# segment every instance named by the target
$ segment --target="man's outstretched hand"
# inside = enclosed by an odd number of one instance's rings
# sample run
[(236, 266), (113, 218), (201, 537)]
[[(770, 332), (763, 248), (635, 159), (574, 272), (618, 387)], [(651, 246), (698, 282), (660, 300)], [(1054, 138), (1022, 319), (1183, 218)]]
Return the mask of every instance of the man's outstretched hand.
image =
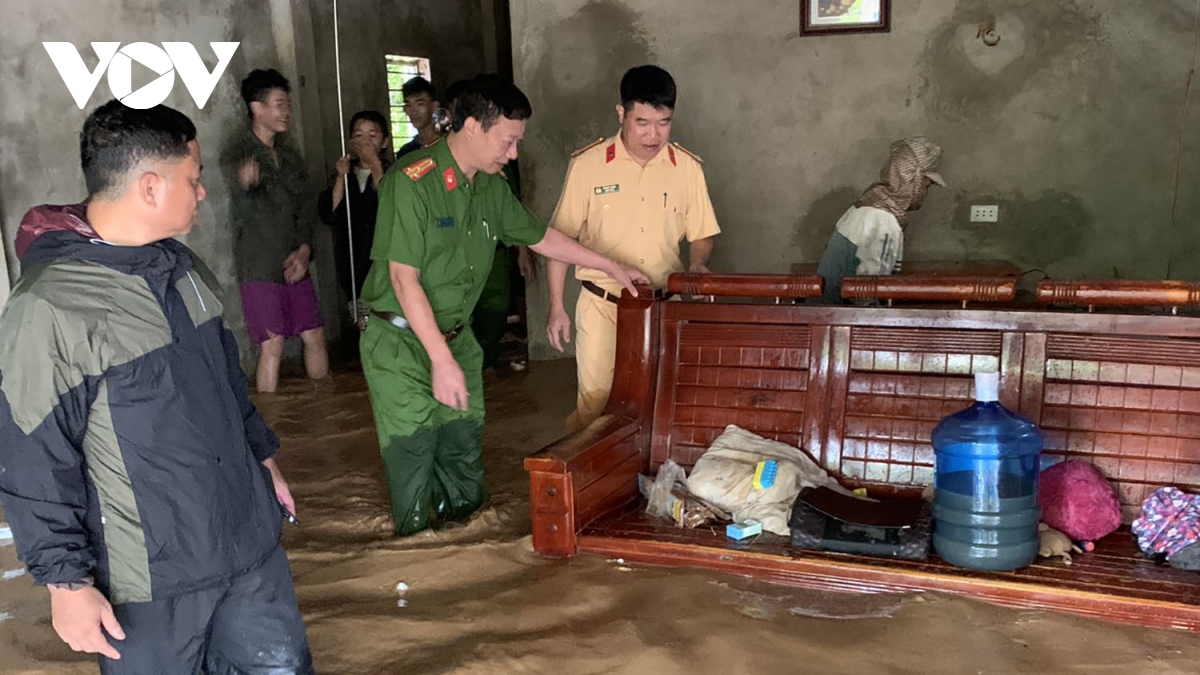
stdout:
[(619, 283), (634, 296), (638, 296), (638, 291), (635, 285), (649, 285), (651, 280), (642, 272), (634, 268), (625, 266), (618, 263), (614, 263), (612, 268), (608, 271), (608, 275), (615, 281)]

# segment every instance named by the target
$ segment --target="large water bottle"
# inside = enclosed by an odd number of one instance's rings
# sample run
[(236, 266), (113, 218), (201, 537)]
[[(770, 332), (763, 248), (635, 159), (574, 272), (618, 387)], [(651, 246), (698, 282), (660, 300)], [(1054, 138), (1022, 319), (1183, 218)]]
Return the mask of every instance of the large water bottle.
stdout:
[(938, 555), (951, 564), (972, 569), (999, 571), (1013, 570), (1031, 564), (1039, 550), (1038, 524), (1040, 517), (1037, 480), (1042, 437), (1036, 426), (1026, 418), (1003, 407), (998, 403), (999, 375), (996, 371), (975, 374), (976, 404), (943, 419), (932, 433), (932, 443), (936, 458), (933, 544)]

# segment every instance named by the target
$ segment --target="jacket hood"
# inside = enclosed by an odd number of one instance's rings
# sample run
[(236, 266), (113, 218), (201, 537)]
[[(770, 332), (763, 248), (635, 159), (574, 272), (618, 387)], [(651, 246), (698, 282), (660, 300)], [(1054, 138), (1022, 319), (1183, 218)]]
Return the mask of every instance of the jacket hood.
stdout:
[(47, 232), (60, 231), (73, 232), (89, 239), (99, 237), (86, 219), (87, 203), (68, 204), (70, 205), (44, 205), (35, 207), (29, 210), (22, 219), (15, 242), (15, 251), (19, 259), (24, 262), (25, 254), (33, 242)]
[(123, 273), (144, 277), (152, 288), (161, 289), (185, 275), (193, 267), (193, 260), (185, 245), (171, 238), (141, 246), (117, 246), (104, 241), (86, 220), (86, 203), (67, 205), (45, 205), (34, 208), (27, 212), (19, 229), (15, 248), (23, 267), (59, 260), (71, 260), (98, 264)]

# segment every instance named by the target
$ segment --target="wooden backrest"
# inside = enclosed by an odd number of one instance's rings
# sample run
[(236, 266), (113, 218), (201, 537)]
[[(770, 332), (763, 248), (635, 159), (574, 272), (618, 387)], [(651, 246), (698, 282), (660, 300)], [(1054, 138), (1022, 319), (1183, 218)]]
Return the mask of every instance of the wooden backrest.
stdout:
[(1200, 305), (1200, 283), (1172, 280), (1055, 280), (1047, 279), (1040, 282), (1037, 288), (1038, 300), (1045, 304), (1139, 307), (1154, 306), (1173, 306)]
[(934, 463), (929, 433), (941, 418), (971, 403), (972, 372), (996, 369), (1002, 372), (1001, 403), (1039, 423), (1045, 437), (1045, 462), (1074, 457), (1094, 463), (1115, 483), (1128, 518), (1136, 514), (1142, 500), (1157, 487), (1169, 485), (1200, 487), (1200, 317), (1020, 310), (864, 308), (790, 304), (716, 303), (681, 301), (643, 303), (640, 334), (625, 319), (636, 310), (623, 301), (617, 370), (636, 371), (636, 364), (623, 363), (642, 349), (642, 368), (649, 368), (641, 398), (626, 390), (621, 413), (646, 420), (649, 469), (670, 458), (689, 468), (727, 424), (735, 424), (767, 437), (799, 445), (846, 483), (916, 491), (932, 480)]
[(791, 299), (821, 297), (824, 287), (824, 279), (818, 275), (727, 275), (684, 273), (670, 275), (667, 290), (673, 293), (699, 296), (774, 299)]
[(894, 301), (958, 302), (963, 304), (981, 302), (1012, 302), (1016, 293), (1016, 279), (1009, 277), (923, 276), (890, 276), (854, 276), (843, 279), (841, 287), (841, 296), (846, 299), (864, 299), (885, 301), (889, 305)]

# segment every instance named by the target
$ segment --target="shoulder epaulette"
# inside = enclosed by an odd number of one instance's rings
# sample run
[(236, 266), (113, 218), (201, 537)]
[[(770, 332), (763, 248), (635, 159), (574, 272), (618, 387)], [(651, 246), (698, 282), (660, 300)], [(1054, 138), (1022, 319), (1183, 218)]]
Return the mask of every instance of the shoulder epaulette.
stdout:
[(703, 159), (691, 151), (685, 148), (675, 141), (670, 144), (682, 152), (686, 154), (695, 160), (699, 163), (703, 163)]
[(574, 157), (578, 156), (604, 142), (605, 138), (600, 138), (595, 141), (584, 147), (577, 150), (573, 152), (571, 156)]
[(408, 177), (414, 181), (418, 180), (436, 167), (436, 161), (431, 157), (423, 157), (402, 170)]

